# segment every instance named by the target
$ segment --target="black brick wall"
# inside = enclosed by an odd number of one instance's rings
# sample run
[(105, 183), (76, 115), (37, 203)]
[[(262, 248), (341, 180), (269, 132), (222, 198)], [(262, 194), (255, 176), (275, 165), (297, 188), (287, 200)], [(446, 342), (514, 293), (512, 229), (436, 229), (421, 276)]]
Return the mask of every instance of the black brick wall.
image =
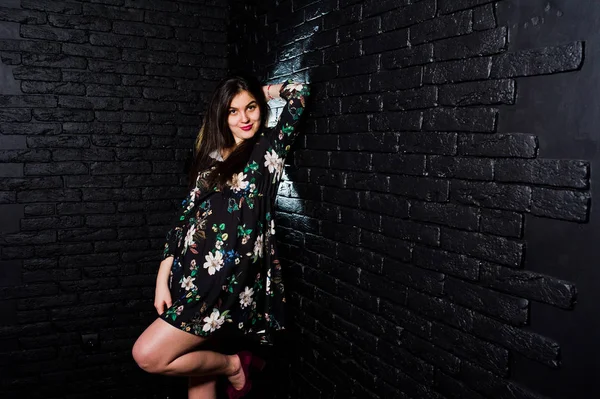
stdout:
[(298, 143), (278, 199), (281, 247), (288, 261), (288, 301), (295, 318), (291, 398), (465, 398), (524, 399), (589, 397), (600, 393), (593, 383), (598, 330), (594, 305), (599, 300), (593, 281), (598, 281), (597, 216), (591, 212), (592, 163), (597, 161), (597, 75), (593, 66), (597, 51), (594, 28), (600, 9), (594, 1), (521, 2), (514, 0), (340, 0), (336, 1), (286, 0), (274, 2), (232, 2), (231, 64), (255, 70), (274, 82), (293, 77), (312, 81), (313, 95), (304, 137)]
[[(154, 279), (167, 226), (185, 192), (184, 165), (197, 131), (206, 97), (227, 68), (227, 3), (211, 0), (170, 1), (160, 0), (13, 0), (0, 2), (0, 285), (0, 392), (2, 397), (61, 398), (121, 397), (159, 397), (164, 379), (143, 375), (129, 355), (134, 340), (156, 315), (152, 305)], [(80, 344), (84, 333), (98, 333), (100, 348), (86, 352)], [(177, 386), (185, 388), (185, 381), (176, 381)]]

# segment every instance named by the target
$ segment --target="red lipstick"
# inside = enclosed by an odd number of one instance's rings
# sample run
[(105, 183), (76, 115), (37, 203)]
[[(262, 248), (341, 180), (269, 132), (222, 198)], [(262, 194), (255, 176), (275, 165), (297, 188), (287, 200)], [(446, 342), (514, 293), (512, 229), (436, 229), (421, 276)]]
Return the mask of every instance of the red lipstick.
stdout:
[(246, 126), (242, 126), (241, 128), (242, 130), (247, 131), (251, 130), (252, 126), (252, 124)]

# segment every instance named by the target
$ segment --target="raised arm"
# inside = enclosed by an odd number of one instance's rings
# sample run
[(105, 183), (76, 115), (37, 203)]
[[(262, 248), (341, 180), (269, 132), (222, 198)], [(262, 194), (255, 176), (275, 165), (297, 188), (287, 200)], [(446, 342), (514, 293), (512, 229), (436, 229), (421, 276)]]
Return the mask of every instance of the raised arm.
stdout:
[(282, 97), (286, 102), (276, 125), (272, 131), (270, 140), (273, 148), (281, 158), (285, 157), (298, 134), (297, 127), (303, 114), (306, 104), (306, 99), (310, 94), (308, 85), (303, 83), (296, 83), (288, 81), (283, 84), (267, 86), (264, 89), (268, 99)]

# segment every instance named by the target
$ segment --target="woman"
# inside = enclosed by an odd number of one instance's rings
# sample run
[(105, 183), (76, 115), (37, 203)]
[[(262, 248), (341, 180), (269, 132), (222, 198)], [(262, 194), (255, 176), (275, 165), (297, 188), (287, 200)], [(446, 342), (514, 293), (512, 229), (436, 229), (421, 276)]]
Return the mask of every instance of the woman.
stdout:
[[(228, 328), (264, 344), (272, 344), (271, 333), (283, 329), (284, 288), (275, 244), (274, 202), (285, 158), (298, 132), (296, 128), (305, 107), (305, 99), (309, 94), (307, 85), (290, 83), (261, 87), (256, 80), (235, 76), (222, 80), (216, 88), (208, 107), (202, 128), (196, 141), (194, 162), (190, 170), (190, 193), (183, 203), (178, 220), (168, 234), (156, 282), (155, 303), (159, 318), (145, 330), (135, 343), (132, 353), (139, 366), (148, 372), (190, 377), (188, 398), (216, 399), (216, 378), (222, 375), (228, 378), (227, 392), (230, 398), (243, 397), (250, 388), (249, 370), (252, 365), (260, 369), (263, 363), (247, 351), (230, 356), (203, 348)], [(267, 99), (281, 97), (287, 101), (276, 127), (267, 129)]]

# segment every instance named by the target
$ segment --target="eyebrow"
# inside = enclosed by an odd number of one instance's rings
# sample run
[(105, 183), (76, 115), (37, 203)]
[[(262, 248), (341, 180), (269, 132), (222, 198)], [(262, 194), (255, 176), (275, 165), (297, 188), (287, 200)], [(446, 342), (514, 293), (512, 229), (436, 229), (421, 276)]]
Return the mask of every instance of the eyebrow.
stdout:
[[(254, 100), (252, 101), (245, 106), (246, 107), (247, 107), (253, 104), (253, 103), (257, 103), (256, 100)], [(232, 109), (238, 109), (234, 107), (229, 106), (231, 107), (229, 107), (230, 111)]]

